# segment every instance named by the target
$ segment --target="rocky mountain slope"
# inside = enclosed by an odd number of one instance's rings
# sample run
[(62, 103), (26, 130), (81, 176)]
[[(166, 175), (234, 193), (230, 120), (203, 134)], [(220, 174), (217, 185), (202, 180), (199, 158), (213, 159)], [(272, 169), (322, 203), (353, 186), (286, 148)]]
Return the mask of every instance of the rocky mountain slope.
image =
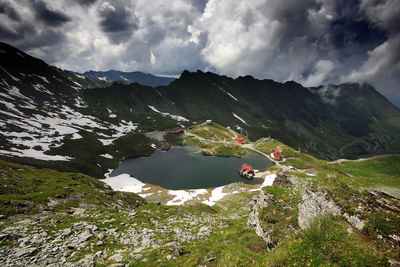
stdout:
[[(195, 266), (296, 266), (398, 266), (400, 259), (400, 233), (399, 166), (400, 158), (396, 156), (370, 160), (364, 167), (364, 162), (352, 162), (329, 164), (305, 154), (298, 154), (287, 159), (281, 166), (296, 163), (296, 167), (286, 174), (277, 166), (270, 167), (269, 171), (278, 173), (272, 185), (253, 191), (254, 186), (241, 183), (227, 185), (224, 189), (226, 195), (212, 206), (196, 203), (178, 206), (164, 206), (165, 200), (145, 200), (132, 193), (114, 192), (104, 183), (91, 177), (76, 173), (66, 173), (45, 169), (38, 169), (11, 163), (0, 161), (0, 180), (2, 185), (0, 195), (0, 262), (2, 266), (134, 266), (170, 266), (174, 265)], [(275, 149), (282, 144), (276, 142), (258, 144), (259, 149)], [(387, 191), (388, 187), (397, 190), (397, 196)], [(373, 166), (374, 174), (369, 176), (368, 166)]]
[(132, 83), (136, 82), (143, 85), (155, 87), (158, 86), (167, 86), (171, 82), (175, 80), (174, 78), (163, 77), (157, 76), (150, 74), (137, 71), (135, 72), (123, 72), (114, 70), (104, 71), (94, 71), (90, 70), (83, 73), (75, 73), (75, 74), (92, 79), (92, 80), (112, 82), (115, 81), (119, 81), (127, 83)]
[[(94, 175), (101, 175), (118, 164), (124, 157), (139, 155), (149, 155), (160, 143), (145, 136), (143, 132), (191, 125), (209, 119), (236, 129), (253, 140), (266, 136), (270, 136), (296, 148), (323, 158), (353, 157), (386, 153), (397, 153), (400, 149), (400, 111), (368, 84), (344, 84), (313, 88), (306, 88), (294, 82), (278, 83), (271, 80), (258, 80), (248, 76), (235, 79), (210, 73), (184, 71), (180, 78), (166, 86), (150, 87), (138, 84), (110, 83), (90, 79), (53, 67), (6, 44), (0, 43), (0, 128), (0, 154), (2, 158), (38, 166), (45, 166), (67, 171), (76, 171)], [(126, 147), (126, 143), (135, 143), (139, 146)]]

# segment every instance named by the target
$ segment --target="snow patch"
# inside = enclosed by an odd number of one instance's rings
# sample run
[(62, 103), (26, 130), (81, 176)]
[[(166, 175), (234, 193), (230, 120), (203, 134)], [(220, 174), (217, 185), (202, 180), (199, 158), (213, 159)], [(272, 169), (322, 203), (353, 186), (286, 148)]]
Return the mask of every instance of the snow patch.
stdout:
[(71, 138), (73, 140), (75, 140), (83, 138), (79, 133), (74, 133)]
[(189, 120), (182, 116), (178, 115), (173, 115), (169, 113), (165, 112), (162, 112), (156, 109), (154, 106), (149, 105), (147, 106), (155, 112), (164, 115), (162, 116), (167, 116), (172, 118), (173, 119), (177, 121), (186, 122), (190, 121)]
[(20, 80), (9, 73), (2, 67), (0, 65), (0, 69), (4, 71), (5, 73), (11, 77), (11, 79), (12, 79), (17, 82), (21, 81)]
[(32, 85), (34, 89), (40, 92), (46, 93), (52, 95), (54, 95), (54, 93), (50, 92), (47, 88), (40, 84), (34, 84)]
[(112, 159), (113, 159), (113, 156), (107, 153), (105, 154), (99, 155), (105, 158)]
[(209, 192), (205, 189), (195, 189), (191, 190), (169, 190), (168, 193), (175, 196), (174, 198), (166, 203), (166, 205), (181, 205), (185, 203), (186, 201), (191, 200), (197, 198), (197, 196), (206, 194)]
[(261, 184), (261, 188), (268, 186), (271, 186), (273, 183), (277, 175), (275, 174), (269, 174), (268, 176), (267, 174), (262, 185)]
[(112, 144), (112, 142), (116, 139), (114, 138), (110, 139), (98, 139), (104, 146), (108, 146), (108, 145)]
[(143, 194), (138, 194), (140, 197), (145, 198), (149, 197), (150, 196), (154, 194), (152, 193), (141, 193)]
[(84, 102), (81, 97), (77, 96), (79, 97), (75, 98), (75, 106), (79, 108), (86, 108), (87, 106)]
[(208, 200), (201, 202), (207, 205), (211, 206), (215, 205), (215, 202), (221, 200), (225, 195), (226, 197), (227, 193), (223, 193), (222, 191), (225, 186), (221, 186), (212, 190), (211, 196), (210, 196)]
[(6, 156), (13, 156), (26, 157), (38, 159), (48, 161), (68, 161), (74, 159), (72, 158), (67, 156), (53, 155), (47, 155), (42, 152), (44, 151), (41, 151), (33, 149), (19, 149), (11, 148), (12, 151), (0, 150), (0, 154), (2, 154)]
[(244, 123), (246, 125), (248, 125), (247, 122), (236, 114), (232, 112), (233, 116), (237, 119)]
[(121, 174), (116, 176), (110, 177), (110, 176), (106, 174), (107, 179), (104, 179), (100, 180), (102, 181), (109, 185), (113, 190), (117, 190), (127, 192), (138, 193), (142, 192), (145, 185), (144, 183), (131, 176), (128, 174)]
[(34, 74), (33, 75), (39, 78), (45, 82), (48, 83), (50, 83), (46, 77)]

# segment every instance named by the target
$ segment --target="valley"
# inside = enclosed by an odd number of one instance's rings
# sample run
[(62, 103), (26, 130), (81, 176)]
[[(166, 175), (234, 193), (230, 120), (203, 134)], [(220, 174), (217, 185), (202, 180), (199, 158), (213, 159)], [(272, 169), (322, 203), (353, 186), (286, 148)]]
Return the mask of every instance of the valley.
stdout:
[[(183, 72), (179, 78), (161, 86), (150, 87), (135, 83), (90, 79), (75, 73), (57, 68), (4, 43), (0, 43), (0, 193), (0, 265), (5, 266), (329, 266), (400, 266), (400, 111), (368, 84), (349, 83), (316, 87), (305, 87), (292, 81), (282, 83), (245, 76), (234, 79), (209, 72)], [(243, 163), (251, 163), (256, 170), (254, 178), (250, 183), (236, 173)], [(192, 158), (205, 162), (195, 174), (197, 164), (184, 163)], [(146, 175), (152, 171), (155, 179), (146, 181)], [(273, 157), (275, 151), (283, 156), (282, 161)], [(180, 176), (171, 170), (183, 171)], [(136, 174), (142, 166), (142, 175)], [(180, 181), (170, 181), (179, 176)]]

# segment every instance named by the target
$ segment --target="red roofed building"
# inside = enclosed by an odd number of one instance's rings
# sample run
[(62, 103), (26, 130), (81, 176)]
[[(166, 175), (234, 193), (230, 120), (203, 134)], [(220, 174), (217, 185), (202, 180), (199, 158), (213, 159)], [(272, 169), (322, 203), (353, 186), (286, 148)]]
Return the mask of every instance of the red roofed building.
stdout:
[(248, 143), (247, 142), (244, 138), (240, 137), (233, 140), (235, 140), (236, 141), (242, 144)]
[(184, 129), (179, 129), (171, 132), (174, 134), (180, 134), (185, 132)]
[(271, 152), (271, 157), (274, 159), (280, 161), (278, 160), (282, 160), (282, 154), (276, 151), (275, 150), (272, 154)]
[(239, 172), (240, 176), (241, 176), (248, 179), (253, 179), (254, 175), (254, 170), (252, 166), (247, 164), (243, 164), (241, 168), (240, 167)]

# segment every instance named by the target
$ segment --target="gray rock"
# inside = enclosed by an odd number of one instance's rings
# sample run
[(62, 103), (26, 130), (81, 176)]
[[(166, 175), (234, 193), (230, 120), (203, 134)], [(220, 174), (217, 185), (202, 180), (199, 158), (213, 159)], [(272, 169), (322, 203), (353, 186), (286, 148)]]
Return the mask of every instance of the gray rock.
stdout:
[(150, 245), (151, 245), (152, 242), (151, 239), (150, 239), (146, 237), (145, 236), (142, 240), (141, 245), (142, 247), (146, 247)]
[(24, 247), (26, 248), (16, 249), (14, 256), (18, 258), (24, 256), (29, 256), (36, 252), (38, 249), (34, 247)]
[(78, 207), (78, 208), (82, 209), (89, 210), (96, 207), (97, 206), (93, 204), (81, 203), (80, 203)]
[(346, 212), (343, 216), (353, 227), (360, 231), (364, 228), (366, 222), (360, 219), (356, 216), (349, 216)]
[(123, 256), (121, 254), (117, 253), (117, 254), (112, 255), (107, 259), (109, 260), (113, 260), (117, 262), (121, 261), (123, 260)]
[(204, 226), (200, 228), (198, 234), (198, 238), (202, 238), (206, 236), (210, 235), (211, 231), (211, 227), (205, 226)]
[(0, 233), (0, 241), (4, 241), (6, 240), (11, 241), (20, 239), (22, 236), (20, 234), (10, 233)]
[(72, 234), (72, 229), (71, 228), (67, 228), (63, 230), (62, 233), (64, 236), (68, 236)]
[(178, 242), (174, 241), (172, 242), (171, 242), (165, 245), (168, 247), (169, 247), (171, 251), (173, 256), (178, 256), (183, 254), (183, 248)]
[(298, 223), (301, 229), (306, 229), (314, 218), (321, 215), (331, 214), (336, 215), (340, 215), (341, 211), (334, 201), (327, 199), (325, 195), (321, 192), (315, 192), (311, 190), (305, 190), (302, 196), (303, 202), (298, 205), (299, 208)]
[(272, 201), (272, 199), (270, 195), (266, 196), (263, 190), (261, 190), (261, 191), (250, 203), (251, 211), (249, 215), (248, 222), (247, 221), (248, 226), (254, 228), (257, 235), (261, 237), (268, 245), (269, 248), (271, 248), (275, 246), (275, 245), (272, 241), (270, 236), (268, 232), (264, 231), (259, 220), (259, 209), (262, 208), (267, 207)]

